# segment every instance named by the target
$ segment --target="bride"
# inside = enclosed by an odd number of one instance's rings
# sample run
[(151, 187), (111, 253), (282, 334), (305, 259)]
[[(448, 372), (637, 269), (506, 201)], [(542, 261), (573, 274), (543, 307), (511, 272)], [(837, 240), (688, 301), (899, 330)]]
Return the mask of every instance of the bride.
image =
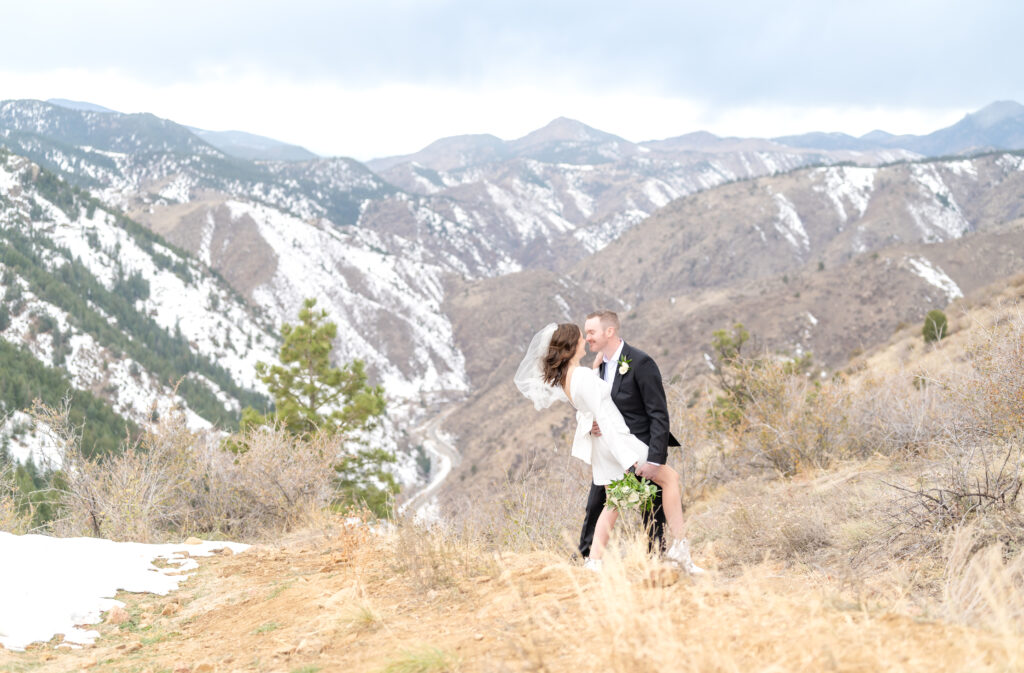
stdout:
[[(571, 323), (557, 324), (551, 323), (535, 335), (514, 378), (517, 388), (541, 410), (558, 401), (566, 401), (577, 410), (577, 426), (571, 454), (591, 465), (594, 485), (606, 485), (619, 478), (628, 470), (647, 461), (648, 446), (630, 433), (622, 416), (612, 400), (610, 386), (592, 369), (579, 365), (586, 352), (586, 342), (578, 326)], [(692, 575), (705, 572), (692, 562), (685, 536), (678, 474), (668, 465), (660, 465), (651, 479), (663, 490), (663, 505), (669, 530), (674, 540), (665, 555)], [(619, 512), (606, 505), (597, 521), (593, 546), (585, 567), (600, 571), (603, 554)], [(590, 433), (594, 420), (602, 430), (598, 437)]]

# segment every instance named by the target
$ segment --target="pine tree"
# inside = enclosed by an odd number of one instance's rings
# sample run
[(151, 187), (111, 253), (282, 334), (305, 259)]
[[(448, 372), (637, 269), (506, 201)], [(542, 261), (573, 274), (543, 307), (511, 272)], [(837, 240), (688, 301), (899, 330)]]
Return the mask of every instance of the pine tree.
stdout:
[(948, 322), (945, 313), (940, 310), (936, 309), (928, 312), (921, 332), (926, 343), (930, 343), (938, 341), (948, 335)]
[[(324, 310), (315, 311), (316, 299), (306, 299), (299, 313), (299, 322), (295, 325), (285, 324), (282, 328), (283, 341), (279, 354), (280, 364), (257, 363), (257, 372), (273, 398), (276, 410), (272, 416), (264, 416), (249, 407), (243, 411), (241, 429), (271, 423), (278, 424), (299, 439), (306, 440), (319, 433), (342, 437), (352, 449), (334, 465), (339, 475), (338, 484), (346, 500), (364, 503), (379, 515), (385, 513), (389, 496), (398, 489), (394, 477), (383, 467), (395, 457), (384, 450), (366, 448), (358, 438), (361, 433), (374, 427), (386, 410), (383, 386), (369, 386), (364, 363), (356, 359), (340, 368), (330, 365), (330, 355), (337, 328)], [(245, 450), (244, 445), (228, 444), (233, 451)]]
[(274, 399), (277, 420), (291, 433), (305, 438), (317, 432), (348, 435), (352, 432), (370, 428), (385, 409), (384, 392), (382, 386), (368, 386), (364, 362), (355, 360), (341, 368), (331, 366), (329, 357), (337, 330), (336, 324), (327, 320), (327, 311), (314, 311), (316, 299), (306, 299), (300, 312), (298, 325), (285, 324), (282, 328), (283, 343), (279, 354), (281, 365), (257, 364), (257, 372)]

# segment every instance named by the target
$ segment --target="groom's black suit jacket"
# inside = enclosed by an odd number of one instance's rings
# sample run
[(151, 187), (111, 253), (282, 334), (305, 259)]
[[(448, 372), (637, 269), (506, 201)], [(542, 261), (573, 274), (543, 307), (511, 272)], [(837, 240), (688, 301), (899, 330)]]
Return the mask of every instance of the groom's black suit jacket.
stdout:
[(625, 375), (618, 374), (619, 362), (601, 363), (599, 373), (603, 379), (606, 365), (616, 368), (612, 386), (611, 397), (624, 419), (629, 430), (649, 447), (647, 461), (664, 465), (667, 460), (667, 447), (680, 445), (670, 431), (666, 397), (660, 372), (654, 360), (645, 353), (623, 342), (620, 360), (627, 360), (629, 368)]
[[(666, 464), (668, 446), (680, 446), (679, 442), (670, 432), (666, 398), (660, 372), (654, 360), (645, 353), (624, 342), (619, 360), (628, 360), (629, 368), (625, 375), (618, 374), (619, 361), (604, 363), (599, 367), (599, 373), (603, 378), (606, 366), (616, 367), (611, 394), (612, 399), (622, 415), (630, 432), (649, 446), (647, 462)], [(596, 523), (605, 503), (605, 487), (592, 484), (588, 499), (586, 513), (579, 545), (580, 554), (585, 557), (589, 556)], [(650, 534), (652, 548), (662, 547), (665, 518), (661, 500), (661, 490), (658, 489), (653, 513), (644, 513), (643, 518)]]

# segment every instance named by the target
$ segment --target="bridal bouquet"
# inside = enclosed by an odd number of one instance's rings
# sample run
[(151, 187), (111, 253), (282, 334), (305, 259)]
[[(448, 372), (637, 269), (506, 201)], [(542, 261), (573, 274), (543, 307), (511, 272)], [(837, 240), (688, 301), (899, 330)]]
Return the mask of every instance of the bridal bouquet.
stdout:
[(652, 482), (646, 479), (638, 479), (636, 475), (631, 472), (626, 472), (623, 477), (610, 483), (606, 488), (606, 505), (621, 512), (630, 509), (636, 509), (640, 511), (648, 511), (652, 509), (657, 488)]

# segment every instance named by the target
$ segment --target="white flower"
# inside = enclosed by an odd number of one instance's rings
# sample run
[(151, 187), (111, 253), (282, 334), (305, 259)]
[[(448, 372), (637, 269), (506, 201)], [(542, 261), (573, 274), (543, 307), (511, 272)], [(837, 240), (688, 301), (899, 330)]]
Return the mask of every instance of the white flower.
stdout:
[(629, 370), (629, 365), (625, 363), (623, 363), (619, 365), (618, 371), (620, 375), (625, 375)]

